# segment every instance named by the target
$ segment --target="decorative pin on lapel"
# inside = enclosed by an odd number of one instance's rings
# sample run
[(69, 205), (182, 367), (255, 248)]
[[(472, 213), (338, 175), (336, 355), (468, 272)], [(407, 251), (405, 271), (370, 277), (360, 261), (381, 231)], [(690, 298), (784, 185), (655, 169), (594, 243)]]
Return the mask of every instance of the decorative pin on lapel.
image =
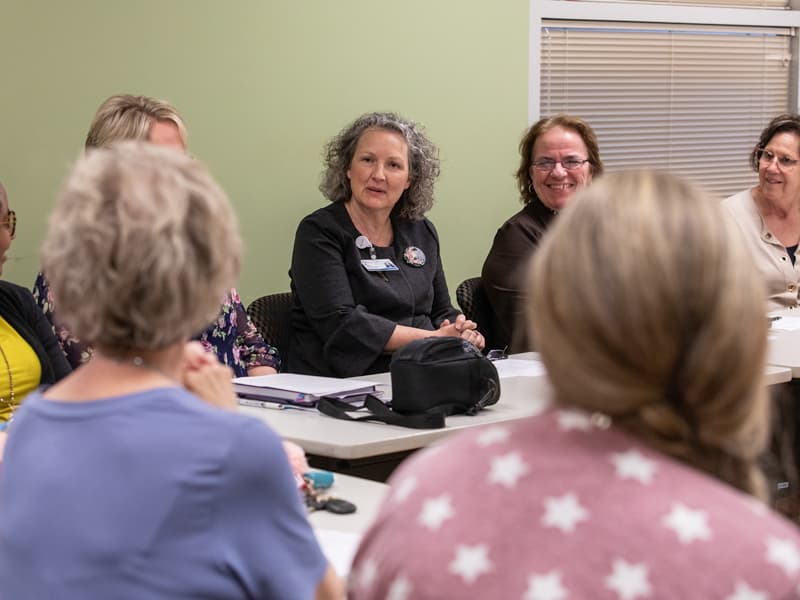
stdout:
[(413, 246), (408, 246), (403, 253), (403, 260), (412, 267), (423, 267), (426, 263), (426, 257), (424, 253), (420, 248)]

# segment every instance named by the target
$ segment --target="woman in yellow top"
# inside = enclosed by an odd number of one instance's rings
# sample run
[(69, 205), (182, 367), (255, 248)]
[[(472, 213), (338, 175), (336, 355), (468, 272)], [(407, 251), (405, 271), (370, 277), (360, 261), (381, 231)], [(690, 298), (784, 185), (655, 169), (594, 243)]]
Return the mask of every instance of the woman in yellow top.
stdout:
[[(0, 431), (5, 429), (16, 408), (27, 394), (42, 384), (54, 383), (69, 373), (71, 369), (57, 342), (50, 325), (36, 304), (32, 295), (26, 288), (4, 281), (0, 281)], [(0, 183), (0, 275), (9, 248), (16, 232), (16, 214), (10, 210), (5, 189)]]

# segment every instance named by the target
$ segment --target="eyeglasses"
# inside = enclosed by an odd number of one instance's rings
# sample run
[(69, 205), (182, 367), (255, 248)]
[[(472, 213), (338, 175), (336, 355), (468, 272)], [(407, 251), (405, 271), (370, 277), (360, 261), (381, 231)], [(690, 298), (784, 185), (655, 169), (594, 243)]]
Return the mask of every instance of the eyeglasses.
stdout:
[(15, 238), (16, 229), (16, 225), (17, 221), (15, 211), (9, 209), (8, 216), (4, 219), (0, 219), (0, 225), (5, 226), (9, 229), (11, 239)]
[(576, 170), (589, 161), (589, 159), (580, 160), (580, 159), (569, 158), (561, 161), (557, 161), (547, 158), (543, 158), (533, 162), (532, 165), (537, 170), (545, 172), (549, 172), (553, 170), (557, 164), (561, 164), (565, 170)]
[(506, 355), (507, 346), (502, 349), (493, 349), (488, 351), (485, 357), (492, 361), (508, 359), (507, 353)]
[(771, 165), (777, 158), (777, 164), (780, 169), (785, 170), (791, 169), (797, 165), (800, 161), (787, 156), (778, 156), (774, 153), (768, 150), (762, 149), (758, 149), (756, 152), (756, 158), (762, 165), (767, 166)]

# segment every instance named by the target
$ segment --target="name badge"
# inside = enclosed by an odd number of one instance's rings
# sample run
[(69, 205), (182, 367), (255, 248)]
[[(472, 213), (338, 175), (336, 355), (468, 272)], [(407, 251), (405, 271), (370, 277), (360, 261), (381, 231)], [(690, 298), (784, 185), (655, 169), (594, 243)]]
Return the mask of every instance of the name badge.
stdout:
[(389, 259), (362, 259), (360, 262), (365, 269), (370, 272), (377, 272), (396, 271), (400, 269)]

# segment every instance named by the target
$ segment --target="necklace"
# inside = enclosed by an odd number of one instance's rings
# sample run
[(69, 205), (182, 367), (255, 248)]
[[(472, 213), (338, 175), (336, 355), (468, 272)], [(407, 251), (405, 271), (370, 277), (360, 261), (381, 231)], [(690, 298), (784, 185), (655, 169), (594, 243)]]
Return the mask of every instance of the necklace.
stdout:
[(9, 384), (10, 398), (8, 399), (0, 397), (0, 401), (4, 402), (10, 408), (10, 416), (7, 422), (13, 421), (13, 415), (16, 409), (15, 402), (15, 396), (12, 373), (9, 361), (3, 348), (0, 345), (0, 354), (4, 360), (8, 376)]
[(361, 214), (352, 209), (350, 203), (345, 203), (345, 208), (350, 218), (351, 222), (358, 232), (379, 246), (390, 246), (393, 240), (394, 234), (390, 218), (376, 226), (367, 219), (362, 218)]
[(159, 375), (172, 381), (175, 381), (174, 377), (158, 366), (144, 360), (143, 357), (136, 355), (127, 357), (121, 356), (116, 356), (104, 353), (99, 354), (110, 361), (119, 365), (129, 365), (141, 369), (146, 370)]

